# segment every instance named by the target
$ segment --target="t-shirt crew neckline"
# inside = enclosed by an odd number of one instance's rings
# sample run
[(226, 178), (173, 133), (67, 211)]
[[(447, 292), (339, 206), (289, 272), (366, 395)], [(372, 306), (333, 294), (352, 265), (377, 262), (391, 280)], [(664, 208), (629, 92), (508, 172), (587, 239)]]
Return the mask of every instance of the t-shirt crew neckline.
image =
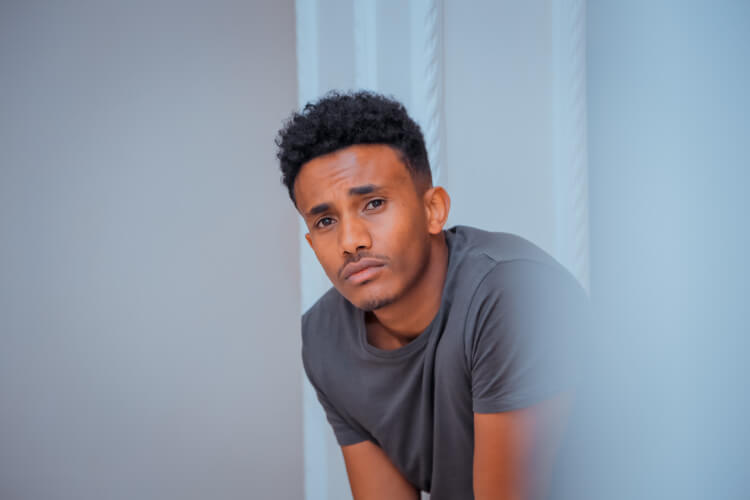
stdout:
[(441, 303), (438, 311), (424, 331), (407, 344), (395, 349), (382, 349), (372, 345), (368, 342), (367, 338), (365, 318), (365, 310), (355, 307), (356, 317), (357, 334), (359, 341), (360, 347), (368, 353), (380, 359), (391, 359), (395, 360), (400, 359), (422, 348), (426, 343), (435, 325), (444, 313), (446, 298), (445, 291), (452, 276), (453, 264), (452, 257), (453, 253), (452, 246), (454, 234), (449, 230), (443, 231), (448, 252), (448, 261), (445, 281), (441, 293)]

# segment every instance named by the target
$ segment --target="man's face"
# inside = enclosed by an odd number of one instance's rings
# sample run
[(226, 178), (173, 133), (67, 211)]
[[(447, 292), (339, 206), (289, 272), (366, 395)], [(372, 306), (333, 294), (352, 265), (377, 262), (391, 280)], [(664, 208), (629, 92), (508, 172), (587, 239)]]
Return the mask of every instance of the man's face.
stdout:
[(314, 159), (303, 165), (295, 181), (294, 190), (298, 209), (304, 218), (309, 231), (306, 237), (330, 280), (339, 292), (353, 304), (365, 310), (374, 310), (394, 302), (417, 281), (425, 269), (429, 254), (429, 235), (427, 225), (427, 214), (421, 195), (410, 173), (397, 152), (387, 145), (354, 145)]

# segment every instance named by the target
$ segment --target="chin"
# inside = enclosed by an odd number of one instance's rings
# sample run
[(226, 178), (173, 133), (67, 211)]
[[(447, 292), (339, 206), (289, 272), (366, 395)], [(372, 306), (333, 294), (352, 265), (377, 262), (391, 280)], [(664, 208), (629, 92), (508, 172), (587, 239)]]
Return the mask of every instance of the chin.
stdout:
[(396, 298), (394, 297), (386, 297), (384, 298), (378, 297), (374, 298), (368, 299), (358, 305), (360, 309), (370, 312), (387, 306), (395, 302)]
[(401, 294), (394, 287), (391, 283), (385, 282), (376, 279), (372, 281), (366, 281), (358, 285), (354, 289), (347, 287), (339, 288), (339, 292), (351, 303), (360, 309), (370, 312), (387, 306), (397, 301)]
[(369, 293), (365, 293), (358, 297), (356, 301), (351, 301), (358, 307), (366, 311), (373, 311), (387, 306), (395, 302), (398, 298), (398, 294), (378, 291), (369, 291)]

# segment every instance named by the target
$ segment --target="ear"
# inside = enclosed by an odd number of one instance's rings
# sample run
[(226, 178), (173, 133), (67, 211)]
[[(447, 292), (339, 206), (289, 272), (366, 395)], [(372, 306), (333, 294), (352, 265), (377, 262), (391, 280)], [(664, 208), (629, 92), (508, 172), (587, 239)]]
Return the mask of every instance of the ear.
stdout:
[(310, 247), (312, 248), (312, 244), (311, 237), (309, 233), (306, 233), (305, 235), (305, 239), (306, 239)]
[(447, 220), (450, 208), (450, 198), (447, 192), (441, 186), (436, 186), (428, 189), (424, 193), (423, 198), (426, 214), (428, 232), (434, 235), (439, 234), (442, 230)]

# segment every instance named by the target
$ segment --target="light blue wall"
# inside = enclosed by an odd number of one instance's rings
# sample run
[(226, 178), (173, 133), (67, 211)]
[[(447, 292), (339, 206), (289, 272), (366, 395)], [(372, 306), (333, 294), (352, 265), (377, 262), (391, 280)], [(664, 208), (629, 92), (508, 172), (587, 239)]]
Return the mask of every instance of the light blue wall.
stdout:
[(576, 440), (576, 453), (567, 458), (576, 481), (566, 498), (649, 499), (747, 499), (749, 393), (748, 388), (748, 280), (750, 160), (750, 3), (739, 1), (698, 2), (594, 1), (588, 3), (588, 88), (591, 239), (591, 295), (598, 310), (597, 339), (592, 352), (587, 414)]

